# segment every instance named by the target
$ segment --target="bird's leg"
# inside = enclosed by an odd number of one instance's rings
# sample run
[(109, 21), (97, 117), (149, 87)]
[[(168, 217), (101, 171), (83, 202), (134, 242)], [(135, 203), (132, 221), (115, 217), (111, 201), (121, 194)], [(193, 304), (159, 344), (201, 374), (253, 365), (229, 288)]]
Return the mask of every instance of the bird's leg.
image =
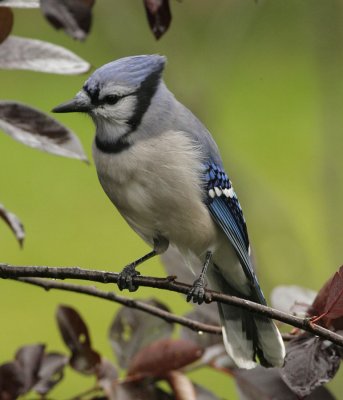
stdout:
[(157, 255), (162, 253), (168, 249), (169, 243), (167, 239), (161, 237), (157, 237), (159, 238), (154, 239), (154, 249), (150, 252), (126, 266), (119, 274), (118, 279), (117, 285), (120, 290), (128, 289), (131, 293), (138, 289), (138, 285), (133, 284), (133, 277), (140, 275), (140, 272), (136, 270), (136, 267), (141, 264)]
[(194, 304), (195, 303), (202, 304), (205, 298), (205, 280), (207, 269), (211, 260), (212, 256), (212, 252), (208, 251), (206, 254), (205, 261), (200, 275), (198, 279), (195, 280), (192, 287), (189, 292), (187, 296), (187, 300), (189, 303), (192, 299)]
[(138, 265), (143, 263), (156, 255), (158, 253), (154, 250), (153, 250), (142, 257), (136, 260), (128, 265), (119, 273), (117, 285), (120, 290), (128, 289), (131, 292), (135, 292), (138, 288), (138, 286), (134, 285), (132, 280), (135, 276), (140, 275), (140, 272), (135, 269)]

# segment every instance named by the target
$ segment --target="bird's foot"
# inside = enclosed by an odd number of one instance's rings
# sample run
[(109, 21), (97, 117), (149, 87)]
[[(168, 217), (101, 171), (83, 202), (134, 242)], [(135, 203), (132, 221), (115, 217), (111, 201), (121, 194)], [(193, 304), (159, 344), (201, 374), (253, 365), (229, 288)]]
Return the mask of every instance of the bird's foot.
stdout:
[(141, 274), (139, 273), (141, 272), (136, 271), (135, 266), (135, 264), (130, 264), (124, 268), (121, 273), (119, 273), (117, 285), (120, 290), (128, 289), (130, 292), (134, 292), (138, 289), (138, 285), (133, 284), (133, 278)]
[(205, 300), (206, 295), (205, 290), (206, 284), (205, 286), (205, 281), (203, 277), (200, 277), (194, 281), (192, 288), (190, 290), (187, 295), (187, 302), (193, 301), (193, 303), (198, 303), (199, 305), (203, 303)]

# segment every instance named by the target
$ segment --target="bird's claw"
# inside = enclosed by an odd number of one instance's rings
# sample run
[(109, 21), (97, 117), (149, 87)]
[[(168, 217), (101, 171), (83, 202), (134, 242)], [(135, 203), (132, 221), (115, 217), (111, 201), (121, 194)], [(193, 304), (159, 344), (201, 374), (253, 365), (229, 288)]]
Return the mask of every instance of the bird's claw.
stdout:
[(198, 303), (199, 305), (203, 303), (205, 300), (206, 295), (205, 288), (205, 283), (203, 278), (198, 278), (193, 284), (192, 288), (190, 290), (187, 295), (187, 302), (193, 301), (193, 303)]
[(130, 292), (134, 292), (138, 289), (138, 285), (133, 284), (133, 278), (141, 274), (139, 273), (141, 272), (136, 271), (135, 267), (132, 263), (123, 269), (121, 273), (119, 273), (117, 285), (120, 290), (128, 289)]

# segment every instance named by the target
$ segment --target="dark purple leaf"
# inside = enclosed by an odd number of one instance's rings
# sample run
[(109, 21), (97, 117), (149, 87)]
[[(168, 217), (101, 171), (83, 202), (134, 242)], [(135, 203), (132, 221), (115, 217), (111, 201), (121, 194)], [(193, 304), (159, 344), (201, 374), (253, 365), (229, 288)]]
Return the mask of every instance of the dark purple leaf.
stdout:
[(332, 319), (337, 319), (343, 317), (343, 265), (338, 272), (336, 272), (331, 282), (329, 289), (329, 294), (326, 305), (325, 314), (326, 318)]
[(0, 218), (3, 219), (10, 228), (16, 237), (21, 247), (23, 243), (25, 237), (25, 233), (24, 228), (22, 224), (15, 214), (12, 213), (6, 210), (2, 204), (0, 204)]
[(61, 156), (78, 159), (86, 161), (87, 159), (84, 153), (80, 142), (74, 133), (49, 116), (31, 107), (16, 102), (4, 101), (0, 101), (0, 129), (9, 135), (14, 139), (28, 146), (44, 151)]
[(100, 361), (99, 353), (85, 347), (84, 348), (80, 348), (78, 352), (74, 352), (70, 360), (70, 366), (77, 371), (84, 374), (93, 374), (96, 372), (97, 366)]
[[(127, 368), (134, 355), (142, 348), (150, 344), (159, 339), (169, 337), (171, 336), (173, 329), (173, 325), (159, 318), (152, 315), (149, 315), (141, 311), (130, 308), (123, 307), (118, 312), (110, 328), (109, 335), (110, 341), (121, 368)], [(146, 303), (156, 306), (164, 310), (169, 311), (169, 310), (164, 304), (153, 299), (146, 301)]]
[(152, 31), (156, 39), (159, 39), (168, 29), (172, 18), (169, 4), (169, 0), (144, 0), (144, 4), (149, 24)]
[(38, 379), (38, 372), (40, 368), (42, 359), (44, 354), (45, 345), (41, 344), (37, 344), (35, 345), (29, 345), (21, 347), (16, 353), (15, 358), (19, 365), (21, 369), (25, 384), (24, 389), (25, 392), (29, 391), (35, 384)]
[(75, 39), (80, 40), (84, 40), (90, 31), (92, 19), (92, 15), (91, 13), (95, 0), (41, 0), (41, 9), (45, 16), (51, 24), (53, 26), (57, 29), (62, 29), (69, 35)]
[(5, 6), (13, 8), (39, 8), (39, 0), (3, 0), (1, 1), (0, 2), (0, 7)]
[(155, 377), (163, 376), (170, 371), (181, 369), (186, 366), (199, 359), (203, 353), (203, 351), (199, 346), (192, 342), (180, 339), (175, 339), (165, 338), (156, 341), (141, 349), (133, 358), (129, 365), (127, 374), (130, 375), (157, 376)]
[(62, 354), (58, 353), (49, 353), (44, 355), (41, 362), (40, 368), (38, 372), (38, 381), (33, 388), (33, 390), (42, 395), (47, 394), (56, 384), (62, 380), (63, 376), (64, 368), (68, 363), (68, 357)]
[(72, 354), (70, 361), (70, 365), (76, 370), (85, 374), (93, 374), (96, 370), (101, 360), (99, 354), (91, 348), (91, 342), (87, 327), (79, 314), (73, 308), (65, 306), (59, 306), (56, 315), (58, 325), (64, 341), (70, 350)]
[(13, 19), (14, 19), (12, 11), (10, 8), (2, 7), (0, 7), (0, 44), (7, 38), (11, 31), (13, 26)]
[[(265, 368), (258, 366), (255, 368), (250, 370), (236, 369), (232, 371), (237, 385), (241, 400), (299, 400), (298, 396), (290, 390), (288, 386), (284, 383), (280, 375), (280, 369), (274, 368)], [(323, 387), (319, 387), (310, 394), (305, 400), (336, 400), (327, 389)]]
[(6, 69), (29, 70), (49, 73), (69, 75), (80, 74), (88, 71), (90, 67), (88, 63), (69, 50), (57, 45), (39, 40), (16, 37), (11, 35), (0, 45), (0, 69)]
[(285, 364), (281, 371), (281, 374), (284, 381), (294, 393), (301, 397), (307, 396), (316, 388), (330, 381), (335, 375), (339, 369), (341, 357), (339, 351), (335, 345), (328, 341), (324, 341), (309, 334), (302, 334), (302, 335), (290, 341), (287, 346), (287, 354), (285, 360)]
[(25, 379), (22, 373), (22, 370), (18, 362), (14, 361), (0, 365), (0, 400), (15, 400), (20, 395), (25, 393)]

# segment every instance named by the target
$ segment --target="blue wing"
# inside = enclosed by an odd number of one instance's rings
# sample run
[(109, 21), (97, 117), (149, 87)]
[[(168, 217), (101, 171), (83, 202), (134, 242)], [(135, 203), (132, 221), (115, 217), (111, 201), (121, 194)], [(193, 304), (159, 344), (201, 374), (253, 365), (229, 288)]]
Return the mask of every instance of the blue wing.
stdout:
[(205, 181), (206, 199), (206, 203), (212, 217), (221, 228), (232, 244), (240, 261), (245, 274), (258, 296), (258, 300), (265, 305), (265, 300), (256, 278), (249, 254), (249, 240), (245, 221), (241, 207), (237, 197), (233, 189), (231, 181), (225, 172), (222, 167), (212, 162), (208, 162), (205, 166), (204, 177)]

